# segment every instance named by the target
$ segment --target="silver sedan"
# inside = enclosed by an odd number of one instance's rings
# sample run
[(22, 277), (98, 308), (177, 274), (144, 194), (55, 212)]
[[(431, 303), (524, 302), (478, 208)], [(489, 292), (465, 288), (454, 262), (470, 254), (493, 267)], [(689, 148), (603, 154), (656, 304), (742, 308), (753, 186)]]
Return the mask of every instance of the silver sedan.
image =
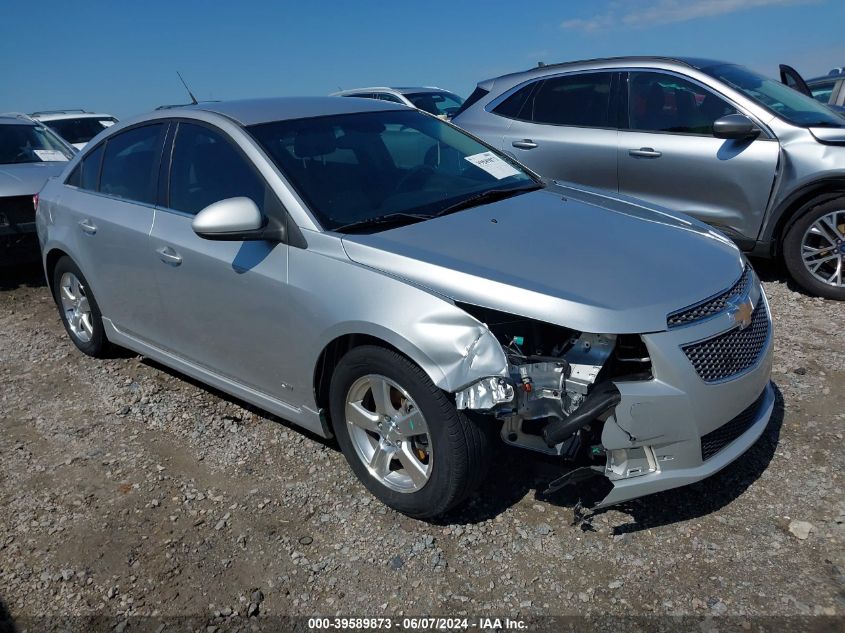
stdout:
[(547, 490), (594, 478), (604, 492), (585, 503), (610, 504), (702, 479), (741, 456), (761, 434), (772, 412), (770, 314), (758, 279), (731, 241), (695, 220), (592, 190), (546, 184), (521, 165), (435, 116), (384, 102), (351, 98), (294, 98), (207, 104), (161, 111), (116, 124), (91, 144), (42, 192), (36, 218), (45, 271), (70, 338), (86, 355), (106, 355), (111, 344), (126, 347), (327, 437), (335, 436), (352, 469), (372, 493), (391, 507), (415, 517), (433, 517), (462, 502), (480, 483), (498, 441), (559, 459), (562, 474)]

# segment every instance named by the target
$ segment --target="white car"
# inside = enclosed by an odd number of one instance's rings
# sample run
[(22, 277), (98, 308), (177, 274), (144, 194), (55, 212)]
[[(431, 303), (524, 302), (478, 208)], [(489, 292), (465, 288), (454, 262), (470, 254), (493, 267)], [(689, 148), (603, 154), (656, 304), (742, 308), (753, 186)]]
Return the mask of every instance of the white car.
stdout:
[(330, 96), (356, 97), (376, 99), (402, 104), (425, 111), (444, 119), (448, 119), (455, 115), (462, 105), (464, 100), (456, 94), (437, 87), (369, 87), (338, 91)]
[(57, 110), (55, 111), (44, 111), (32, 113), (30, 116), (48, 127), (77, 149), (81, 149), (95, 136), (103, 130), (117, 123), (118, 119), (111, 115), (107, 114), (88, 112), (84, 110)]

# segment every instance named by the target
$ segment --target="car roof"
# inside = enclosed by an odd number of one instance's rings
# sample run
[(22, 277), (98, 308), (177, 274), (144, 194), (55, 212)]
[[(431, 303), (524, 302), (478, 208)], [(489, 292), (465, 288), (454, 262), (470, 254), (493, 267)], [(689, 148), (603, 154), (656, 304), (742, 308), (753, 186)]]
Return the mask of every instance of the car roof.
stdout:
[(88, 111), (71, 109), (69, 110), (59, 110), (34, 112), (28, 115), (38, 120), (45, 121), (68, 119), (89, 118), (116, 118), (112, 115), (103, 113), (97, 113)]
[(31, 120), (28, 115), (13, 113), (0, 113), (0, 125), (39, 125), (36, 121)]
[(844, 76), (845, 76), (845, 67), (839, 67), (831, 70), (828, 74), (811, 78), (806, 80), (807, 83), (819, 82), (827, 80), (835, 80)]
[(529, 69), (503, 75), (505, 77), (532, 74), (542, 74), (550, 70), (554, 70), (570, 68), (576, 68), (580, 66), (601, 66), (605, 65), (616, 66), (623, 66), (628, 63), (657, 62), (661, 63), (678, 64), (701, 70), (720, 65), (731, 64), (730, 62), (707, 58), (676, 56), (621, 56), (619, 57), (611, 57), (569, 61), (557, 63), (539, 65)]
[(429, 92), (433, 91), (444, 92), (451, 92), (435, 86), (408, 86), (400, 87), (378, 86), (370, 86), (343, 90), (332, 94), (335, 96), (342, 96), (354, 93), (379, 91), (386, 92), (392, 92), (400, 94), (410, 94), (418, 92)]
[(169, 116), (177, 116), (180, 110), (199, 110), (223, 115), (245, 126), (275, 121), (374, 111), (405, 110), (405, 106), (384, 101), (360, 98), (330, 97), (285, 97), (227, 101), (204, 103), (174, 108), (167, 111)]

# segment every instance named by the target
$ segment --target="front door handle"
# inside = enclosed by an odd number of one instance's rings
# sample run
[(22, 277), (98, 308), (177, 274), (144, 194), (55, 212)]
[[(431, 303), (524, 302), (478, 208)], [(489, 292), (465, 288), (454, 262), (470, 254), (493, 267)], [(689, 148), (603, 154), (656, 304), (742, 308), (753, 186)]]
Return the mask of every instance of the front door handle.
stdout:
[(79, 221), (78, 223), (82, 231), (87, 234), (92, 235), (96, 233), (97, 229), (96, 225), (93, 224), (90, 219), (85, 218)]
[(653, 148), (647, 147), (636, 149), (629, 149), (628, 154), (634, 157), (647, 158), (658, 158), (662, 156), (662, 152), (654, 150)]
[(168, 247), (163, 247), (157, 250), (157, 252), (161, 260), (166, 263), (175, 266), (179, 266), (182, 262), (182, 258), (172, 247), (166, 246)]
[(512, 142), (512, 146), (516, 148), (523, 149), (532, 149), (538, 147), (538, 144), (529, 139), (522, 139), (524, 140)]

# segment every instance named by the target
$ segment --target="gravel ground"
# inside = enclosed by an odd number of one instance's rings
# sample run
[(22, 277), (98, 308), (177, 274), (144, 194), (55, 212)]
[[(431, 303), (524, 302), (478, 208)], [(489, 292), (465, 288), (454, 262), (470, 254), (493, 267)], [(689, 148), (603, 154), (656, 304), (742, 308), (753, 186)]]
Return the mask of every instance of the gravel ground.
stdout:
[(30, 617), (101, 616), (119, 631), (134, 630), (130, 616), (195, 616), (203, 631), (253, 627), (278, 615), (379, 616), (423, 615), (525, 617), (544, 615), (735, 615), (746, 631), (758, 616), (810, 615), (805, 621), (841, 629), (845, 612), (845, 460), (842, 453), (845, 413), (845, 304), (806, 297), (790, 288), (776, 269), (762, 270), (776, 323), (774, 379), (779, 391), (775, 414), (765, 434), (743, 459), (707, 481), (592, 514), (581, 520), (563, 500), (538, 500), (537, 490), (555, 473), (551, 463), (504, 449), (482, 489), (465, 507), (436, 525), (409, 519), (383, 507), (354, 478), (336, 446), (128, 352), (110, 360), (93, 360), (78, 353), (63, 331), (50, 296), (37, 271), (5, 275), (0, 282), (0, 505), (0, 615), (19, 622), (8, 630), (22, 630)]

